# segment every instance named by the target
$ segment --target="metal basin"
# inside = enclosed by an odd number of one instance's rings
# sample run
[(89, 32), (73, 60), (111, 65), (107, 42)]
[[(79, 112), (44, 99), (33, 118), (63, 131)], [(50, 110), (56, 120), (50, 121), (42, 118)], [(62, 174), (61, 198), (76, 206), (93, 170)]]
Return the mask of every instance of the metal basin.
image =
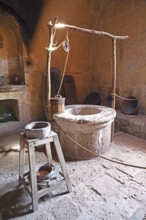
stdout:
[(130, 115), (137, 114), (138, 112), (139, 103), (137, 99), (136, 98), (136, 97), (131, 96), (126, 99), (128, 100), (124, 100), (121, 105), (121, 112), (125, 114)]

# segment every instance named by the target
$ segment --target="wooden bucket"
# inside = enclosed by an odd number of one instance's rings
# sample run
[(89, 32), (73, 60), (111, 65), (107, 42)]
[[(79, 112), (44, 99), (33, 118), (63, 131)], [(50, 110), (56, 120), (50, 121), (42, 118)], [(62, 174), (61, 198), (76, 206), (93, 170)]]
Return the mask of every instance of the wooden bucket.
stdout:
[(65, 102), (65, 98), (59, 97), (55, 97), (50, 99), (49, 115), (49, 118), (52, 122), (53, 118), (53, 114), (58, 113), (60, 113), (64, 111)]

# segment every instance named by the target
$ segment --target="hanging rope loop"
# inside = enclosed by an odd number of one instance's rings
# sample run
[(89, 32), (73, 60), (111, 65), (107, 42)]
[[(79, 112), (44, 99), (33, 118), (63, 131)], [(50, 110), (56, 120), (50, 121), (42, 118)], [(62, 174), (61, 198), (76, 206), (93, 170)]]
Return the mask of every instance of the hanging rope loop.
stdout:
[(60, 93), (63, 82), (64, 77), (65, 73), (68, 60), (70, 48), (69, 40), (68, 35), (68, 30), (66, 33), (66, 38), (62, 45), (63, 45), (63, 48), (66, 53), (67, 53), (64, 67), (62, 76), (60, 84), (56, 97), (58, 97)]

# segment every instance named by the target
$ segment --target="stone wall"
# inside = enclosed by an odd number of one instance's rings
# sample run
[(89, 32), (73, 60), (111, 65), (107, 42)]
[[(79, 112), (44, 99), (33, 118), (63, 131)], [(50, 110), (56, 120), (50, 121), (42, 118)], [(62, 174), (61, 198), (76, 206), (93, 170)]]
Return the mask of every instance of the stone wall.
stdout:
[[(101, 9), (96, 26), (96, 29), (103, 30), (112, 33), (116, 35), (128, 35), (129, 39), (122, 41), (117, 41), (117, 93), (121, 96), (126, 97), (130, 96), (134, 96), (138, 98), (140, 106), (139, 107), (139, 112), (145, 114), (146, 112), (146, 51), (146, 12), (145, 14), (146, 6), (146, 2), (143, 0), (135, 1), (131, 0), (127, 1), (110, 1), (110, 0), (105, 3)], [(112, 43), (110, 39), (109, 40), (102, 38), (98, 39), (94, 37), (93, 43), (97, 49), (93, 49), (92, 64), (93, 81), (92, 85), (93, 90), (99, 90), (103, 96), (109, 95), (111, 93), (112, 75)], [(122, 100), (117, 99), (117, 103), (121, 103)]]
[[(45, 3), (34, 37), (35, 37), (31, 45), (31, 49), (34, 60), (34, 66), (40, 65), (40, 68), (45, 69), (45, 46), (48, 45), (48, 32), (46, 24), (56, 16), (58, 16), (60, 21), (82, 27), (98, 30), (105, 31), (115, 35), (127, 35), (130, 37), (126, 40), (117, 40), (117, 94), (118, 94), (124, 97), (133, 96), (137, 97), (140, 103), (140, 107), (139, 109), (140, 113), (146, 113), (146, 99), (141, 97), (146, 95), (145, 91), (146, 87), (146, 80), (145, 73), (146, 69), (145, 60), (146, 52), (145, 48), (146, 34), (145, 28), (146, 24), (145, 14), (146, 4), (144, 0), (136, 1), (131, 0), (129, 1), (103, 1), (99, 0), (91, 1), (86, 0), (84, 1), (68, 1), (68, 3), (63, 4), (64, 1), (57, 0), (59, 1), (50, 1)], [(112, 68), (113, 61), (112, 40), (109, 38), (69, 31), (69, 36), (71, 47), (67, 68), (67, 72), (73, 75), (75, 79), (77, 87), (77, 94), (79, 103), (82, 103), (87, 94), (94, 91), (98, 92), (104, 97), (111, 94), (113, 66)], [(62, 73), (65, 60), (65, 55), (60, 49), (52, 56), (52, 65), (59, 68)], [(56, 40), (57, 38), (59, 43), (65, 36), (65, 31), (58, 30)], [(117, 100), (117, 105), (121, 104), (121, 100)], [(44, 59), (39, 59), (44, 56)]]

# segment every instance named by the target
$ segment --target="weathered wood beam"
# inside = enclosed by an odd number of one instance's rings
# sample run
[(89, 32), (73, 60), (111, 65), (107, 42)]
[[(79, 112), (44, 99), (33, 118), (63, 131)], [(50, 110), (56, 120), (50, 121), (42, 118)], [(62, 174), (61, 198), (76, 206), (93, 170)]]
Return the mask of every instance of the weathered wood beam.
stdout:
[(112, 108), (116, 109), (115, 108), (115, 100), (116, 96), (115, 98), (116, 88), (116, 78), (117, 74), (116, 67), (116, 39), (114, 39), (113, 42), (113, 69), (112, 84)]
[[(116, 40), (118, 39), (114, 38), (113, 41), (113, 68), (112, 83), (112, 100), (111, 107), (115, 109), (116, 103), (116, 96), (115, 98), (116, 90), (116, 83), (117, 73), (116, 68), (117, 70), (117, 66), (116, 63), (117, 65), (116, 54)], [(112, 140), (114, 132), (114, 128), (115, 126), (113, 121), (112, 127), (112, 131), (111, 140)]]
[(47, 53), (48, 51), (47, 56), (47, 81), (48, 81), (47, 85), (47, 89), (48, 97), (47, 96), (48, 104), (47, 102), (48, 107), (50, 106), (51, 92), (51, 75), (50, 77), (51, 73), (50, 74), (51, 66), (51, 57), (53, 45), (54, 35), (54, 28), (57, 21), (57, 16), (54, 21), (54, 23), (50, 22), (49, 22), (48, 26), (49, 30), (49, 45), (47, 49), (46, 47)]
[(73, 25), (63, 24), (59, 24), (59, 23), (55, 25), (55, 28), (58, 29), (63, 29), (61, 28), (70, 29), (76, 31), (85, 33), (94, 34), (100, 36), (104, 36), (114, 39), (124, 40), (128, 38), (128, 36), (120, 36), (111, 34), (107, 32), (102, 31), (92, 30), (84, 28), (78, 27)]

